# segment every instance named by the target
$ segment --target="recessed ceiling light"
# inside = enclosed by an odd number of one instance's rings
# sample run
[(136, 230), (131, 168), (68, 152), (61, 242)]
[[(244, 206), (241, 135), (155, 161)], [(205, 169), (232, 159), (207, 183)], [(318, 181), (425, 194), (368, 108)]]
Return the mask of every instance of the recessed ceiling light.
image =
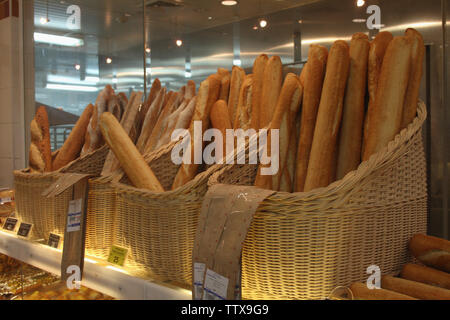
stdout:
[(106, 63), (109, 64), (113, 63), (112, 62), (112, 59), (109, 57), (106, 58)]
[(364, 0), (357, 0), (357, 6), (360, 7), (364, 6), (365, 2)]
[(149, 52), (150, 54), (151, 50), (150, 48), (146, 48), (145, 50), (148, 54)]
[(74, 67), (76, 70), (80, 70), (81, 66), (79, 64), (75, 64)]
[(267, 20), (263, 19), (262, 18), (259, 22), (259, 24), (261, 28), (265, 28), (267, 25)]
[(222, 0), (221, 3), (222, 5), (227, 6), (233, 6), (237, 4), (239, 2), (235, 0)]
[(363, 23), (367, 20), (365, 19), (356, 18), (352, 20), (352, 22), (357, 23)]
[(304, 23), (303, 22), (303, 20), (299, 19), (298, 22), (300, 24)]
[(258, 28), (259, 27), (255, 25), (251, 28), (254, 30), (257, 30)]
[(178, 47), (182, 46), (183, 43), (182, 40), (178, 39), (176, 40), (176, 44)]

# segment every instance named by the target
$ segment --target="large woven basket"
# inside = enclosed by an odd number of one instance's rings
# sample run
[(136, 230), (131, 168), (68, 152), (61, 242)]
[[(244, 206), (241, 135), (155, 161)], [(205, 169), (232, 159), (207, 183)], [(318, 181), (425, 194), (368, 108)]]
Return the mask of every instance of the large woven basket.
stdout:
[(82, 173), (98, 175), (101, 171), (107, 154), (109, 149), (105, 146), (72, 162), (60, 169), (56, 171), (48, 173), (31, 173), (28, 169), (18, 170), (14, 171), (14, 177), (16, 208), (16, 213), (18, 218), (29, 223), (33, 223), (32, 237), (36, 239), (48, 239), (49, 233), (64, 234), (66, 215), (69, 201), (72, 195), (72, 189), (68, 189), (56, 197), (50, 198), (43, 197), (41, 194), (64, 173)]
[[(163, 281), (169, 281), (187, 288), (191, 286), (191, 260), (193, 245), (199, 213), (203, 198), (207, 191), (208, 179), (218, 166), (212, 166), (197, 175), (194, 179), (176, 190), (159, 193), (131, 187), (126, 177), (119, 182), (113, 183), (117, 191), (116, 206), (116, 216), (114, 234), (114, 244), (129, 249), (127, 262), (127, 266), (136, 274), (143, 277), (149, 277)], [(175, 165), (171, 159), (171, 151), (176, 142), (167, 145), (148, 156), (146, 160), (166, 191), (170, 189), (173, 181), (179, 169), (179, 165)]]
[[(411, 259), (406, 245), (413, 234), (426, 232), (427, 215), (426, 166), (422, 142), (421, 128), (426, 116), (425, 106), (421, 101), (418, 108), (418, 116), (409, 127), (401, 131), (387, 147), (360, 165), (358, 169), (346, 175), (342, 180), (334, 182), (330, 186), (303, 193), (293, 193), (277, 192), (263, 201), (256, 212), (244, 244), (242, 255), (242, 295), (244, 299), (324, 299), (336, 287), (358, 281), (367, 281), (367, 268), (372, 265), (379, 266), (383, 275), (396, 273)], [(210, 178), (210, 184), (253, 185), (257, 170), (257, 165), (227, 165)]]

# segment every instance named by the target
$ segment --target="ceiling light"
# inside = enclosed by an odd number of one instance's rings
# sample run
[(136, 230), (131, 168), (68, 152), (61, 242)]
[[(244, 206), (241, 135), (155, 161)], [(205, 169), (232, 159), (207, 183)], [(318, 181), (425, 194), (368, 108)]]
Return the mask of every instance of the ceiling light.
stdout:
[(360, 7), (364, 6), (365, 2), (364, 0), (357, 0), (357, 6)]
[(74, 68), (77, 70), (80, 70), (81, 66), (79, 64), (75, 64)]
[(176, 44), (178, 47), (182, 46), (183, 43), (182, 40), (178, 39), (176, 40)]
[(78, 47), (84, 45), (84, 41), (83, 40), (78, 38), (61, 36), (43, 33), (34, 32), (34, 41), (37, 42), (42, 43), (53, 44), (57, 45), (64, 46)]
[(352, 20), (352, 22), (357, 23), (363, 23), (367, 20), (366, 19), (356, 18)]
[(150, 53), (151, 51), (151, 49), (149, 48), (147, 48), (145, 49), (146, 53)]
[(109, 57), (106, 58), (106, 63), (109, 64), (113, 63), (112, 62), (112, 59)]
[(50, 20), (49, 19), (45, 17), (41, 17), (40, 19), (40, 23), (43, 24), (47, 24)]
[(208, 20), (212, 20), (213, 18), (214, 17), (210, 16), (209, 15)]
[(261, 28), (265, 28), (267, 25), (267, 20), (263, 19), (262, 18), (259, 22), (259, 24)]
[(222, 5), (227, 6), (233, 6), (237, 4), (239, 2), (235, 0), (222, 0), (221, 3)]
[(304, 23), (303, 22), (303, 20), (299, 19), (298, 22), (300, 24)]
[(240, 66), (241, 66), (241, 60), (239, 59), (234, 59), (233, 61), (233, 65)]
[(94, 92), (98, 91), (97, 87), (91, 86), (68, 85), (58, 84), (52, 84), (50, 83), (46, 85), (46, 89), (62, 90), (73, 91), (90, 92)]
[(255, 25), (251, 28), (254, 30), (257, 30), (258, 28), (259, 27)]

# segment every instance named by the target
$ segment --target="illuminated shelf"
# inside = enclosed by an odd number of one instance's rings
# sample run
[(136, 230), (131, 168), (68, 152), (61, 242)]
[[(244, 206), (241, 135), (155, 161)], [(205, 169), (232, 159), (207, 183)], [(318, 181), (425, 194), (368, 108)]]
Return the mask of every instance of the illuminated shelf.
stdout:
[[(98, 261), (93, 258), (85, 258), (83, 278), (82, 285), (119, 299), (132, 300), (192, 300), (191, 292), (188, 290), (131, 276), (123, 269), (110, 265), (103, 261)], [(0, 231), (0, 253), (4, 254), (53, 274), (60, 275), (60, 271), (62, 251), (45, 245), (25, 240), (13, 234)]]

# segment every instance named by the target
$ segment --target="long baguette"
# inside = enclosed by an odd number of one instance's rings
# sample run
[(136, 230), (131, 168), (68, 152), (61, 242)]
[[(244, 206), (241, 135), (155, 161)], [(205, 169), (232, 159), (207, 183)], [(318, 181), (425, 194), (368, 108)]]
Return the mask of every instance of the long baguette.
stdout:
[(360, 283), (355, 283), (350, 286), (350, 290), (351, 290), (355, 299), (360, 300), (417, 300), (417, 299), (406, 295), (389, 290), (383, 289), (369, 289), (366, 284)]
[(143, 124), (145, 120), (147, 114), (153, 102), (156, 98), (161, 89), (161, 83), (160, 81), (157, 77), (153, 82), (150, 91), (149, 95), (146, 101), (142, 105), (140, 109), (139, 110), (137, 117), (137, 126), (139, 133), (142, 131)]
[(57, 170), (61, 168), (77, 158), (81, 151), (83, 145), (87, 127), (89, 123), (90, 119), (92, 115), (94, 106), (90, 103), (85, 109), (80, 117), (66, 140), (56, 156), (53, 162), (52, 166), (53, 170)]
[(353, 35), (350, 45), (350, 67), (349, 74), (344, 101), (342, 122), (337, 153), (337, 180), (342, 179), (347, 173), (356, 169), (361, 161), (361, 149), (363, 126), (366, 88), (367, 66), (369, 48), (370, 46), (367, 35), (363, 33), (357, 33)]
[(246, 75), (240, 91), (238, 105), (234, 121), (234, 129), (240, 128), (247, 131), (251, 126), (252, 117), (255, 116), (255, 112), (252, 112), (254, 93), (254, 74), (250, 74)]
[(409, 247), (412, 254), (420, 261), (426, 265), (446, 272), (450, 273), (450, 241), (436, 237), (419, 234), (412, 237), (409, 243)]
[(262, 89), (261, 100), (259, 110), (259, 128), (264, 128), (269, 125), (272, 120), (281, 90), (283, 77), (282, 66), (281, 60), (279, 56), (272, 56), (268, 61), (264, 71), (263, 85)]
[(210, 112), (213, 105), (218, 99), (220, 91), (221, 80), (219, 76), (214, 74), (205, 79), (201, 84), (198, 92), (194, 114), (192, 118), (189, 130), (191, 142), (190, 145), (191, 147), (189, 151), (191, 156), (191, 163), (189, 164), (182, 163), (179, 169), (172, 185), (172, 190), (176, 189), (193, 179), (196, 176), (199, 164), (195, 163), (194, 149), (199, 148), (198, 144), (203, 150), (203, 141), (195, 141), (194, 132), (194, 127), (195, 121), (201, 121), (202, 127), (202, 137), (204, 131), (206, 131), (210, 123)]
[[(211, 117), (211, 126), (216, 129), (220, 131), (222, 135), (222, 158), (226, 156), (227, 152), (233, 150), (227, 150), (226, 135), (226, 129), (232, 129), (231, 122), (229, 118), (228, 110), (226, 101), (222, 100), (216, 101), (211, 110), (210, 119)], [(216, 159), (219, 160), (221, 159)]]
[(383, 276), (381, 279), (381, 284), (382, 288), (390, 290), (420, 299), (427, 300), (450, 300), (450, 290), (445, 289), (413, 281), (395, 277), (389, 276)]
[(190, 100), (196, 95), (196, 86), (194, 81), (192, 80), (190, 80), (187, 82), (185, 94), (184, 98)]
[(220, 100), (225, 100), (223, 101), (228, 102), (230, 86), (230, 83), (231, 79), (229, 71), (223, 68), (218, 68), (218, 73), (221, 78), (221, 87), (219, 97)]
[(380, 75), (376, 94), (375, 103), (369, 111), (368, 135), (363, 156), (363, 161), (368, 160), (371, 156), (379, 151), (386, 146), (399, 133), (402, 119), (402, 114), (409, 77), (411, 62), (411, 40), (406, 37), (403, 36), (399, 37), (395, 37), (389, 44), (384, 57)]
[(106, 112), (101, 115), (99, 126), (107, 144), (114, 153), (131, 182), (135, 187), (148, 189), (154, 191), (163, 192), (164, 190), (160, 183), (149, 166), (148, 166), (143, 157), (129, 137), (127, 133), (123, 129), (117, 120), (112, 114)]
[(252, 114), (250, 127), (254, 129), (261, 129), (260, 123), (261, 111), (262, 98), (262, 94), (264, 81), (264, 72), (267, 65), (269, 59), (266, 54), (260, 54), (255, 60), (253, 66), (253, 73), (252, 104), (251, 106)]
[(180, 129), (188, 129), (192, 119), (194, 112), (197, 98), (195, 95), (189, 102), (187, 106), (182, 112), (178, 118), (173, 130)]
[(377, 34), (375, 38), (370, 44), (368, 59), (368, 89), (369, 101), (368, 106), (365, 117), (364, 124), (364, 136), (362, 145), (361, 156), (362, 157), (365, 149), (365, 145), (368, 137), (369, 129), (369, 119), (375, 100), (381, 68), (386, 50), (389, 44), (392, 40), (393, 36), (390, 32), (382, 31)]
[(328, 55), (328, 51), (325, 47), (318, 45), (311, 45), (308, 54), (308, 61), (302, 71), (300, 79), (304, 78), (304, 90), (302, 107), (300, 133), (297, 150), (297, 156), (296, 173), (294, 191), (299, 192), (304, 191), (304, 187), (313, 138), (317, 115), (317, 111), (319, 106)]
[(155, 149), (157, 149), (163, 145), (164, 145), (170, 142), (170, 138), (174, 127), (176, 123), (178, 118), (184, 109), (188, 106), (189, 102), (190, 101), (185, 99), (178, 108), (178, 109), (168, 116), (164, 129), (162, 130), (162, 134), (157, 142)]
[(424, 43), (422, 35), (416, 30), (411, 28), (408, 28), (405, 33), (406, 37), (410, 38), (412, 43), (411, 52), (411, 73), (408, 84), (403, 111), (401, 129), (406, 128), (414, 119), (416, 115), (417, 110), (417, 106), (419, 95), (420, 84), (422, 76), (423, 62), (425, 51)]
[(37, 110), (34, 118), (31, 123), (30, 133), (31, 135), (31, 140), (29, 156), (29, 165), (31, 169), (36, 171), (43, 172), (48, 172), (52, 171), (52, 157), (50, 141), (49, 123), (48, 116), (45, 106), (40, 106)]
[(423, 283), (439, 287), (450, 290), (450, 274), (439, 270), (416, 264), (407, 264), (403, 266), (400, 276), (405, 279)]
[(237, 66), (233, 66), (231, 78), (230, 83), (230, 89), (228, 103), (229, 116), (230, 120), (234, 122), (238, 105), (239, 99), (240, 90), (245, 78), (245, 71), (241, 68)]
[(336, 149), (338, 135), (341, 121), (344, 95), (348, 75), (350, 58), (348, 45), (345, 41), (337, 40), (331, 47), (328, 57), (325, 77), (317, 117), (311, 149), (304, 189), (304, 191), (309, 191), (319, 187), (324, 187), (328, 185), (332, 179), (335, 164), (334, 159), (334, 153)]

